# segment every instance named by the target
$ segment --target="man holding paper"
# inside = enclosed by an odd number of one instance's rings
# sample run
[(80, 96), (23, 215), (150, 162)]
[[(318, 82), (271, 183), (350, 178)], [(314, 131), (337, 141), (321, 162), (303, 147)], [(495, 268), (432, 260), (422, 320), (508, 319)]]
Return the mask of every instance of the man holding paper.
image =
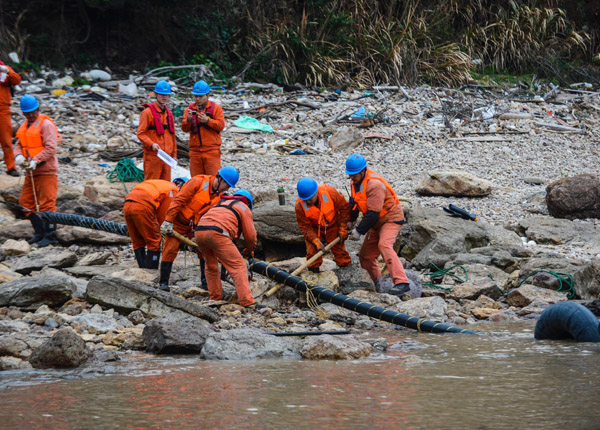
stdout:
[(143, 145), (144, 152), (143, 159), (144, 176), (145, 180), (156, 179), (171, 181), (171, 166), (176, 165), (177, 151), (174, 120), (173, 115), (166, 105), (172, 92), (170, 84), (162, 80), (156, 83), (154, 90), (157, 100), (152, 104), (144, 104), (145, 109), (141, 112), (137, 135)]

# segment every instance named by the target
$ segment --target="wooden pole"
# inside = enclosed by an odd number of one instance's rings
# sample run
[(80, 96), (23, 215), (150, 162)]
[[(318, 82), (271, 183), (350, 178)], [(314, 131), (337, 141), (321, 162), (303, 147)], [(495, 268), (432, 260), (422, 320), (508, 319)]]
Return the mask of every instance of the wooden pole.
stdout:
[(198, 246), (196, 243), (184, 236), (175, 231), (173, 231), (170, 235), (183, 242), (188, 245), (193, 246), (191, 247), (197, 248)]

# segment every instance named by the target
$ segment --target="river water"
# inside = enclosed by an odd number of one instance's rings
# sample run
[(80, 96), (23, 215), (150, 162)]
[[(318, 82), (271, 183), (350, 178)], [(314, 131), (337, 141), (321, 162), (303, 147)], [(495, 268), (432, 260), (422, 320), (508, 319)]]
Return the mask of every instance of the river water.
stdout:
[(600, 344), (578, 344), (573, 342), (537, 341), (533, 339), (533, 321), (507, 324), (481, 325), (476, 329), (492, 332), (491, 337), (455, 334), (436, 335), (406, 330), (387, 332), (388, 350), (365, 359), (353, 361), (264, 360), (254, 361), (203, 361), (193, 357), (151, 357), (133, 352), (123, 360), (69, 371), (0, 372), (0, 429), (279, 429), (283, 430), (324, 429), (600, 429)]

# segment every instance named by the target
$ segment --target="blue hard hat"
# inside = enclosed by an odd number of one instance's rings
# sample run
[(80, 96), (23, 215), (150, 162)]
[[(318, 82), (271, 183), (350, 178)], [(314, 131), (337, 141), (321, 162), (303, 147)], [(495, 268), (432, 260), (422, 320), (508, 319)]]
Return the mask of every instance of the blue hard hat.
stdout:
[(234, 193), (234, 196), (242, 196), (247, 198), (249, 202), (249, 206), (252, 211), (253, 205), (253, 198), (250, 192), (245, 189), (240, 189)]
[(178, 186), (180, 182), (182, 186), (184, 184), (189, 180), (189, 179), (185, 177), (178, 177), (174, 179), (171, 181)]
[(230, 185), (230, 187), (235, 187), (239, 179), (239, 173), (237, 169), (232, 166), (226, 166), (220, 169), (219, 168), (218, 174), (224, 179), (226, 183)]
[(28, 94), (26, 94), (21, 97), (20, 102), (20, 106), (22, 113), (26, 113), (34, 111), (40, 107), (39, 103), (37, 99), (33, 96)]
[(172, 92), (171, 86), (167, 81), (163, 80), (156, 82), (154, 89), (154, 92), (157, 94), (166, 95), (170, 95)]
[(202, 80), (196, 82), (193, 87), (192, 92), (193, 95), (197, 95), (199, 96), (208, 94), (210, 92), (210, 88), (206, 81)]
[(358, 153), (353, 153), (347, 158), (346, 162), (346, 166), (345, 173), (349, 175), (353, 175), (362, 171), (367, 167), (367, 163), (365, 157)]
[(314, 179), (307, 177), (303, 177), (298, 181), (297, 186), (298, 195), (301, 200), (308, 200), (314, 196), (317, 192), (318, 188), (318, 184)]

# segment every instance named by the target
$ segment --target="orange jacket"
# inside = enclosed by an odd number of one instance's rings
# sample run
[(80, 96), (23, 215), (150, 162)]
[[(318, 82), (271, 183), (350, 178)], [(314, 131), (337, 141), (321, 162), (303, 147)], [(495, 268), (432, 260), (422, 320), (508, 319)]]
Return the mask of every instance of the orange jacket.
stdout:
[(379, 217), (381, 218), (391, 210), (395, 208), (398, 205), (399, 201), (391, 185), (383, 178), (371, 170), (367, 168), (365, 177), (361, 183), (358, 190), (355, 189), (354, 183), (351, 183), (352, 196), (356, 205), (363, 215), (369, 210), (374, 210), (369, 208), (368, 201), (367, 189), (369, 186), (371, 180), (379, 181), (375, 183), (380, 183), (380, 187), (385, 191), (385, 198), (382, 206), (379, 211)]
[(15, 72), (12, 68), (0, 62), (0, 64), (5, 65), (9, 70), (6, 77), (4, 81), (0, 82), (0, 113), (10, 113), (11, 99), (10, 85), (14, 86), (19, 84), (21, 82), (21, 78), (19, 74)]
[[(329, 228), (337, 228), (341, 231), (347, 231), (347, 223), (350, 219), (350, 209), (347, 201), (334, 187), (324, 184), (319, 186), (318, 191), (318, 199), (316, 205), (310, 206), (300, 199), (297, 200), (295, 207), (296, 218), (299, 227), (307, 241), (312, 242), (322, 236), (322, 232)], [(323, 200), (328, 198), (329, 202)]]
[[(186, 107), (181, 125), (182, 131), (190, 133), (189, 144), (190, 150), (195, 151), (207, 151), (216, 149), (220, 149), (222, 142), (220, 132), (225, 128), (225, 119), (222, 107), (212, 101), (209, 100), (204, 109), (199, 110), (196, 104)], [(187, 118), (190, 111), (199, 113), (204, 112), (209, 116), (208, 124), (199, 126), (200, 137), (197, 133), (192, 131), (192, 121), (188, 122)]]
[(33, 176), (44, 175), (58, 175), (57, 143), (62, 140), (54, 123), (46, 115), (39, 115), (32, 125), (28, 126), (27, 120), (21, 125), (17, 133), (18, 140), (16, 145), (14, 154), (32, 158), (36, 160), (38, 164), (36, 168), (33, 172)]
[(167, 212), (166, 221), (170, 222), (174, 222), (177, 217), (186, 222), (193, 220), (193, 224), (197, 224), (199, 220), (210, 208), (218, 203), (220, 199), (220, 195), (213, 192), (213, 184), (215, 180), (215, 176), (203, 175), (197, 175), (184, 184), (176, 198), (172, 202)]
[(126, 197), (126, 201), (133, 201), (139, 203), (156, 210), (156, 217), (160, 225), (164, 221), (168, 209), (171, 203), (178, 193), (178, 189), (176, 185), (171, 182), (163, 180), (147, 180), (134, 187)]
[[(170, 130), (166, 129), (164, 134), (159, 137), (156, 131), (153, 115), (150, 107), (146, 107), (141, 113), (137, 131), (137, 135), (142, 143), (145, 154), (156, 157), (156, 152), (151, 149), (152, 143), (157, 143), (161, 149), (173, 158), (177, 158), (177, 147), (175, 134), (171, 133)], [(163, 124), (168, 124), (168, 116), (165, 108), (163, 112), (155, 101), (154, 106), (159, 113)]]
[[(244, 237), (245, 245), (248, 250), (253, 250), (257, 242), (257, 234), (254, 226), (252, 213), (248, 206), (240, 200), (222, 200), (217, 205), (211, 208), (202, 217), (197, 225), (204, 226), (213, 226), (221, 228), (228, 233), (231, 238), (237, 238), (240, 230)], [(238, 217), (231, 211), (234, 210), (239, 216), (240, 222), (238, 222)]]

